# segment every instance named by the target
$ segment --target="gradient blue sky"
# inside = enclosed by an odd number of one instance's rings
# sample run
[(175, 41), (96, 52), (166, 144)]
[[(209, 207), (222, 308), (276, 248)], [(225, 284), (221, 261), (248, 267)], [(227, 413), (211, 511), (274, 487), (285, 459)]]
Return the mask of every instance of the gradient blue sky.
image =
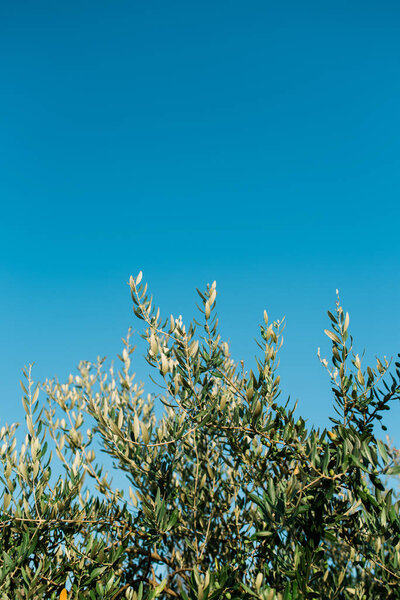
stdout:
[[(335, 288), (339, 288), (344, 309), (349, 311), (357, 351), (367, 350), (367, 357), (400, 353), (399, 204), (400, 176), (400, 9), (397, 2), (315, 1), (180, 1), (4, 1), (1, 6), (0, 39), (2, 61), (0, 105), (1, 157), (0, 313), (2, 337), (0, 349), (1, 421), (22, 419), (19, 382), (23, 365), (35, 360), (34, 376), (40, 380), (57, 374), (63, 380), (82, 359), (94, 360), (98, 355), (115, 358), (128, 327), (141, 327), (134, 319), (127, 280), (142, 269), (162, 313), (195, 317), (196, 288), (216, 279), (221, 332), (230, 342), (234, 357), (254, 366), (255, 342), (264, 307), (273, 319), (286, 315), (287, 323), (280, 370), (284, 393), (299, 399), (299, 412), (317, 425), (327, 425), (332, 403), (329, 380), (316, 356), (318, 346), (328, 356), (331, 345), (322, 330), (329, 325), (325, 310), (335, 308)], [(148, 369), (138, 350), (136, 371), (149, 388)], [(389, 415), (389, 432), (398, 439), (399, 406)]]

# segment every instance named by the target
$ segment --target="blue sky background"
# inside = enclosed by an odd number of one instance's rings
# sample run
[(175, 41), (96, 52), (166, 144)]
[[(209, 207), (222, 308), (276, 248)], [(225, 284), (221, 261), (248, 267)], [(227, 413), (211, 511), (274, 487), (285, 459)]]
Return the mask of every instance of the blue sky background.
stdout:
[[(1, 422), (22, 419), (20, 380), (23, 366), (35, 360), (34, 375), (38, 380), (57, 375), (64, 380), (81, 359), (94, 360), (99, 355), (115, 358), (129, 326), (141, 328), (134, 318), (127, 280), (142, 269), (162, 313), (195, 317), (196, 288), (216, 279), (221, 332), (230, 343), (234, 358), (254, 366), (255, 342), (264, 307), (274, 320), (286, 314), (287, 324), (280, 371), (284, 394), (299, 399), (299, 412), (316, 425), (327, 425), (332, 403), (329, 380), (316, 355), (318, 346), (327, 357), (331, 346), (322, 330), (329, 325), (325, 310), (334, 308), (338, 287), (359, 352), (366, 348), (368, 359), (400, 353), (399, 204), (400, 178), (400, 10), (397, 2), (314, 1), (129, 1), (2, 2), (0, 23), (1, 69), (0, 120), (0, 173), (2, 203), (0, 241), (0, 327)], [(389, 433), (399, 442), (399, 405), (388, 416)], [(138, 377), (152, 390), (140, 347), (136, 355)]]

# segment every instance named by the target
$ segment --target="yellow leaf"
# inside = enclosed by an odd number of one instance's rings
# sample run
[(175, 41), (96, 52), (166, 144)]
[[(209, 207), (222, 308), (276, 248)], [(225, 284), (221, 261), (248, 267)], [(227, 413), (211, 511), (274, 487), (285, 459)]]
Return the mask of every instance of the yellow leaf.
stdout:
[(144, 422), (142, 422), (140, 423), (141, 427), (143, 440), (145, 444), (148, 444), (150, 440), (148, 430)]
[(158, 345), (155, 337), (153, 333), (150, 336), (150, 348), (154, 356), (155, 354), (156, 356), (158, 349)]
[(162, 352), (161, 354), (161, 370), (163, 375), (165, 376), (168, 372), (169, 370), (169, 366), (168, 361), (166, 357)]
[(333, 341), (338, 344), (340, 344), (340, 341), (337, 335), (330, 331), (326, 329), (324, 331), (327, 336)]
[(133, 431), (135, 439), (136, 440), (137, 440), (139, 436), (140, 430), (139, 420), (136, 413), (135, 413), (134, 417), (133, 426)]

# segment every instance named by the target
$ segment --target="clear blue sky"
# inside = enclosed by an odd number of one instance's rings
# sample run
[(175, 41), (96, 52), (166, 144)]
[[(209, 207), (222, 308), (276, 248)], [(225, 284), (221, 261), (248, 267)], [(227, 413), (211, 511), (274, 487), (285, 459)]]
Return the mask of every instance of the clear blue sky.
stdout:
[[(400, 180), (400, 9), (397, 1), (207, 1), (14, 1), (4, 0), (1, 11), (0, 173), (2, 202), (0, 239), (1, 421), (22, 419), (19, 382), (23, 365), (35, 360), (34, 374), (38, 380), (55, 375), (65, 379), (81, 359), (94, 360), (97, 355), (115, 357), (130, 324), (136, 328), (127, 280), (141, 269), (163, 313), (195, 317), (196, 288), (216, 279), (221, 331), (230, 342), (234, 358), (252, 362), (257, 349), (254, 340), (265, 307), (273, 319), (286, 315), (287, 323), (280, 370), (284, 392), (299, 400), (299, 411), (317, 425), (326, 425), (331, 409), (330, 383), (316, 356), (318, 346), (327, 357), (331, 345), (322, 330), (329, 325), (325, 310), (334, 308), (336, 287), (349, 314), (357, 351), (367, 350), (367, 357), (400, 353), (399, 202)], [(137, 353), (137, 376), (148, 384), (148, 368)], [(391, 434), (398, 438), (399, 406), (389, 418)]]

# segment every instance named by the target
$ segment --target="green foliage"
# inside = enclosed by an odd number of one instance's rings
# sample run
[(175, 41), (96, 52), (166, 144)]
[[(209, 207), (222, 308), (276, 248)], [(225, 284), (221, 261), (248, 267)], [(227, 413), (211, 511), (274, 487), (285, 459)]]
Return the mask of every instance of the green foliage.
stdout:
[[(332, 360), (321, 359), (332, 381), (334, 418), (331, 432), (306, 427), (304, 419), (295, 417), (295, 407), (280, 401), (280, 378), (277, 371), (284, 322), (270, 322), (265, 311), (260, 334), (256, 373), (233, 362), (228, 345), (218, 334), (215, 283), (199, 294), (201, 321), (185, 326), (180, 318), (162, 321), (139, 275), (130, 281), (135, 316), (144, 324), (142, 336), (148, 344), (146, 359), (157, 376), (162, 393), (146, 395), (131, 371), (131, 332), (124, 341), (120, 370), (104, 370), (104, 359), (80, 363), (77, 376), (64, 383), (49, 379), (41, 386), (48, 400), (40, 405), (39, 386), (34, 386), (30, 369), (24, 372), (23, 403), (26, 415), (26, 437), (17, 450), (17, 425), (6, 425), (0, 431), (1, 479), (0, 593), (3, 599), (56, 598), (65, 584), (70, 598), (211, 600), (224, 599), (294, 600), (304, 598), (349, 599), (400, 598), (400, 535), (399, 502), (387, 482), (400, 472), (399, 452), (375, 432), (392, 400), (400, 398), (400, 363), (395, 363), (395, 374), (388, 375), (389, 362), (377, 359), (376, 367), (363, 369), (359, 356), (353, 353), (348, 318), (337, 300), (336, 314), (328, 313), (332, 326), (326, 333), (332, 343)], [(99, 447), (109, 455), (115, 468), (125, 473), (129, 495), (115, 487), (96, 454)], [(156, 401), (164, 404), (163, 416), (157, 420), (154, 410)], [(53, 474), (54, 452), (64, 468)]]

